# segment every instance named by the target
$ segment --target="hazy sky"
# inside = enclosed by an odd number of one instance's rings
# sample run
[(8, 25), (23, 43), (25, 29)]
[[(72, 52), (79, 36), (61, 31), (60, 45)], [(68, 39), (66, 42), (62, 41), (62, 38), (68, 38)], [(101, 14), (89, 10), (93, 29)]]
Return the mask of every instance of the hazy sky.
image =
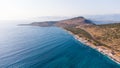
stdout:
[(0, 20), (5, 19), (18, 19), (34, 17), (47, 16), (74, 16), (87, 15), (104, 14), (116, 14), (120, 13), (120, 0), (0, 0)]

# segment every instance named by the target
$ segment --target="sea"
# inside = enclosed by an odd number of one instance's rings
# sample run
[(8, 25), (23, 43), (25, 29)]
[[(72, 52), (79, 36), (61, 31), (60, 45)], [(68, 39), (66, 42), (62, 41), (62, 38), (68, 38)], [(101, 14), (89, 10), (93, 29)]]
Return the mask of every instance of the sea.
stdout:
[(120, 68), (120, 65), (115, 62), (109, 58), (105, 55), (102, 54), (96, 50), (89, 47), (75, 39), (73, 36), (64, 30), (60, 28), (56, 27), (47, 27), (29, 26), (19, 26), (16, 24), (12, 25), (14, 24), (0, 24), (0, 68)]

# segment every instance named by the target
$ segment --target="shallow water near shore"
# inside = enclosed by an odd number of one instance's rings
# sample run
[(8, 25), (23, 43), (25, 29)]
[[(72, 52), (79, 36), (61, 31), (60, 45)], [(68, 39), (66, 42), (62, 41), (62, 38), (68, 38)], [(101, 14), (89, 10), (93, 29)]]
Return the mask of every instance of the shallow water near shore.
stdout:
[(120, 68), (120, 65), (119, 65), (97, 51), (83, 44), (76, 40), (73, 36), (62, 29), (61, 28), (53, 27), (44, 27), (26, 26), (8, 26), (6, 27), (0, 27), (0, 68)]

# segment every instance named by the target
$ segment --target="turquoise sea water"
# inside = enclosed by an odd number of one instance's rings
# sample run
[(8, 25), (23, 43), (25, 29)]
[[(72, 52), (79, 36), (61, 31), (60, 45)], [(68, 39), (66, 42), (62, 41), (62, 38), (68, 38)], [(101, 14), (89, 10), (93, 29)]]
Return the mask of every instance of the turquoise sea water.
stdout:
[(63, 30), (63, 29), (55, 27), (41, 27), (23, 26), (7, 26), (5, 27), (0, 27), (0, 68), (120, 68), (120, 65), (117, 64), (105, 56), (93, 49), (89, 47), (88, 47), (74, 39), (74, 37)]

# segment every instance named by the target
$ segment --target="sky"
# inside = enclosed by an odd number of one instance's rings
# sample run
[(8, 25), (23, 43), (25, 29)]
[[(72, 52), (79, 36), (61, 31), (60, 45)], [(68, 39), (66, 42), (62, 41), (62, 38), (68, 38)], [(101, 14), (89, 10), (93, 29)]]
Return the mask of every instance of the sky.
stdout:
[(30, 18), (34, 17), (49, 16), (75, 16), (88, 15), (92, 15), (109, 14), (120, 14), (120, 0), (0, 0), (0, 20), (6, 20), (17, 19)]

